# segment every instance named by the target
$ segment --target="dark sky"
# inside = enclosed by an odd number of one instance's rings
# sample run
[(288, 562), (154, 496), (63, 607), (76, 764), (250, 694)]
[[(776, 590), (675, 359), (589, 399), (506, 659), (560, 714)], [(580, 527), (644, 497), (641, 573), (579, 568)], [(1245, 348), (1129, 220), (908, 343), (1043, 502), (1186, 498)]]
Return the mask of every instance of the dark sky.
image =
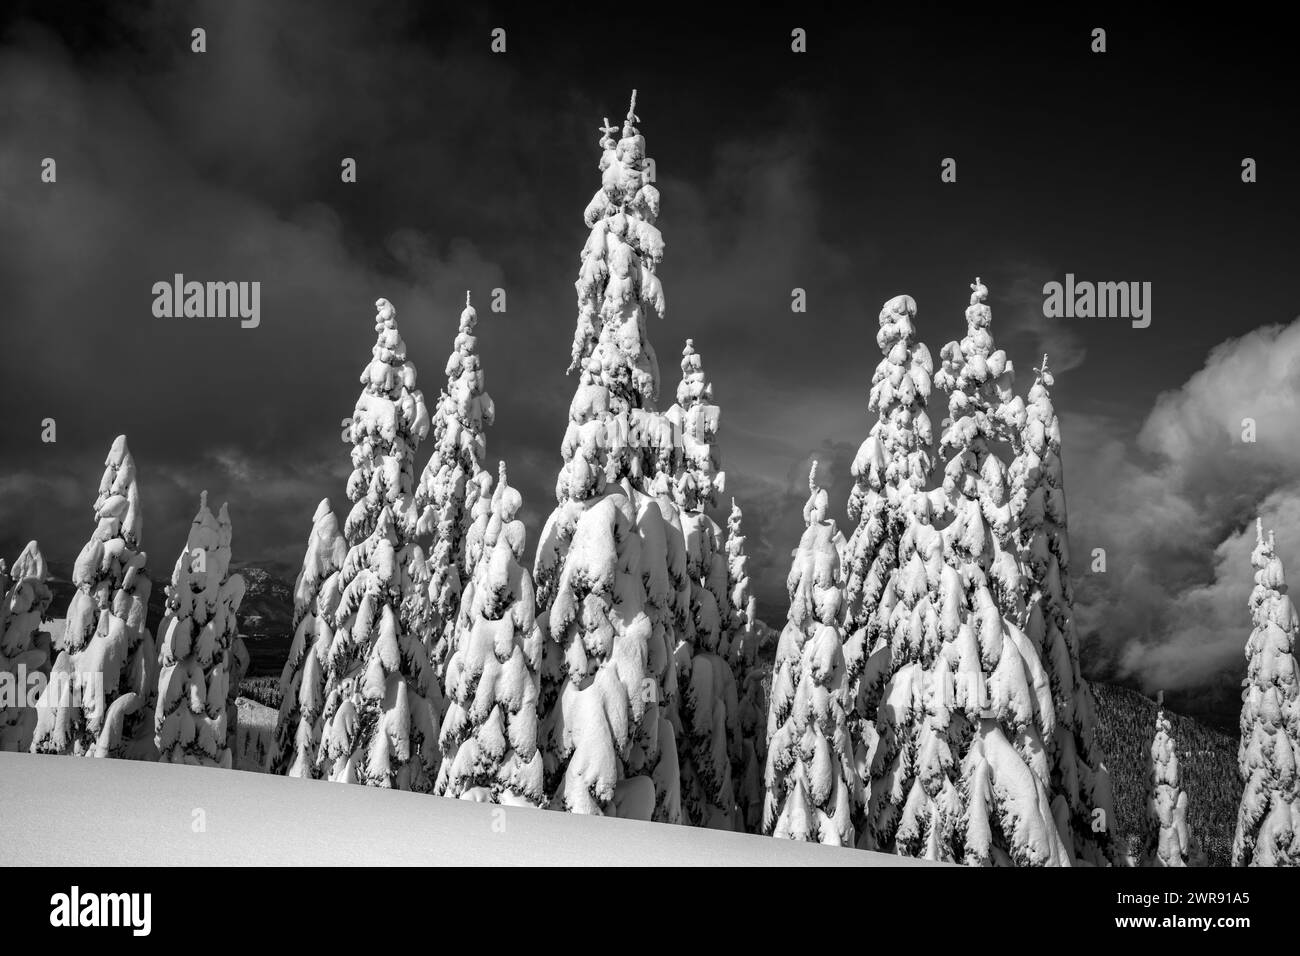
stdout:
[[(359, 4), (217, 0), (205, 3), (8, 3), (0, 33), (0, 289), (4, 328), (0, 457), (0, 554), (38, 536), (49, 558), (68, 564), (88, 535), (101, 462), (115, 434), (126, 431), (139, 466), (151, 563), (164, 574), (181, 546), (201, 488), (231, 505), (237, 559), (296, 563), (321, 496), (343, 511), (348, 458), (336, 425), (351, 412), (373, 336), (374, 299), (391, 299), (427, 396), (437, 395), (464, 291), (507, 290), (507, 313), (480, 312), (480, 346), (498, 418), (488, 456), (506, 458), (534, 539), (550, 508), (572, 379), (566, 377), (583, 209), (598, 184), (598, 125), (623, 114), (632, 87), (662, 192), (667, 318), (651, 329), (671, 396), (682, 339), (694, 337), (722, 406), (722, 460), (746, 517), (763, 617), (781, 624), (789, 549), (797, 542), (809, 457), (821, 457), (842, 519), (852, 454), (872, 424), (866, 409), (880, 303), (900, 291), (917, 298), (919, 330), (933, 351), (963, 332), (969, 284), (978, 273), (990, 288), (996, 338), (1017, 363), (1023, 389), (1042, 350), (1050, 351), (1057, 376), (1085, 666), (1231, 724), (1249, 624), (1249, 524), (1258, 509), (1277, 530), (1282, 557), (1300, 574), (1300, 335), (1296, 264), (1300, 171), (1294, 127), (1295, 73), (1283, 30), (1253, 16), (1249, 25), (1190, 18), (1150, 23), (1098, 12), (1039, 22), (1010, 12), (963, 17), (918, 9), (912, 23), (797, 3), (784, 12), (707, 14), (702, 6), (555, 4), (550, 15), (489, 5)], [(1153, 323), (1042, 317), (1042, 285), (1069, 272), (1085, 280), (1152, 282)], [(192, 279), (262, 282), (262, 323), (153, 317), (151, 286), (179, 272)], [(1259, 183), (1240, 182), (1242, 157), (1258, 159)], [(1088, 573), (1092, 548), (1107, 548), (1107, 573)], [(359, 182), (339, 182), (341, 158), (357, 159)], [(206, 28), (208, 53), (189, 52), (192, 27)], [(43, 157), (58, 160), (58, 183), (39, 182)], [(1089, 52), (1094, 26), (1107, 28), (1108, 53)], [(808, 53), (789, 52), (794, 26), (808, 30)], [(957, 159), (958, 183), (940, 183), (942, 158)], [(808, 313), (790, 313), (794, 286), (808, 290)], [(1244, 416), (1258, 420), (1258, 442), (1239, 441)], [(491, 54), (489, 32), (506, 28), (507, 53)], [(39, 441), (44, 417), (57, 419), (57, 444)]]

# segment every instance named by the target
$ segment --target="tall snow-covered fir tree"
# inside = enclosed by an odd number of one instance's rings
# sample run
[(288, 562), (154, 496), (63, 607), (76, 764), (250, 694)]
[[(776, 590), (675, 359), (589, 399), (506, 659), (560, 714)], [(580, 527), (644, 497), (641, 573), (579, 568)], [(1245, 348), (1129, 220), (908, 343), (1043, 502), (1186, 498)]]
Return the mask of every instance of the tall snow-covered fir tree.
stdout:
[[(914, 341), (916, 302), (904, 294), (886, 302), (880, 313), (877, 341), (885, 356), (874, 374), (870, 404), (880, 417), (854, 463), (861, 517), (853, 542), (855, 555), (867, 541), (882, 542), (865, 578), (870, 596), (886, 576), (878, 597), (864, 601), (858, 612), (869, 656), (856, 699), (859, 718), (856, 760), (867, 766), (866, 819), (859, 846), (939, 859), (946, 858), (961, 811), (961, 783), (952, 763), (963, 729), (954, 725), (949, 647), (957, 632), (956, 618), (942, 619), (945, 592), (960, 581), (944, 559), (944, 540), (934, 513), (943, 506), (943, 494), (922, 493), (932, 470), (930, 421), (925, 407), (931, 386), (932, 361), (925, 346)], [(896, 544), (887, 534), (891, 528), (899, 530)], [(949, 601), (949, 614), (959, 614), (957, 605)], [(880, 560), (893, 547), (892, 562)]]
[(184, 548), (177, 561), (167, 590), (166, 612), (160, 627), (160, 662), (155, 720), (155, 739), (160, 761), (232, 768), (237, 728), (236, 698), (239, 682), (248, 667), (248, 654), (238, 633), (237, 612), (246, 590), (243, 576), (230, 573), (232, 524), (225, 504), (214, 518), (204, 490)]
[(1023, 571), (1010, 537), (1014, 526), (1005, 465), (992, 443), (1006, 440), (1024, 417), (1023, 403), (1013, 392), (1014, 369), (1003, 351), (993, 347), (987, 288), (976, 278), (966, 313), (968, 335), (942, 349), (943, 366), (935, 380), (950, 395), (949, 418), (940, 444), (945, 466), (943, 490), (952, 521), (944, 530), (945, 562), (957, 573), (945, 590), (943, 620), (960, 620), (953, 647), (953, 700), (972, 730), (959, 751), (965, 801), (956, 846), (962, 862), (977, 865), (1070, 865), (1074, 853), (1062, 840), (1051, 811), (1050, 774), (1045, 758), (1046, 742), (1055, 733), (1055, 714), (1049, 680), (1035, 646), (1008, 614), (1023, 615), (1020, 589)]
[(644, 139), (636, 129), (635, 94), (621, 133), (606, 121), (600, 142), (602, 183), (583, 215), (590, 231), (577, 281), (578, 313), (570, 369), (580, 375), (562, 448), (564, 463), (555, 485), (558, 504), (543, 529), (535, 564), (538, 616), (550, 639), (544, 653), (542, 742), (548, 798), (553, 808), (679, 823), (681, 814), (673, 704), (676, 694), (671, 654), (676, 626), (684, 626), (690, 592), (675, 506), (668, 494), (675, 452), (672, 424), (654, 410), (660, 372), (645, 326), (650, 313), (664, 314), (663, 292), (656, 271), (663, 254), (663, 238), (654, 223), (659, 211), (659, 193), (649, 178)]
[(343, 527), (349, 550), (339, 573), (340, 598), (333, 615), (334, 633), (328, 652), (318, 774), (333, 781), (427, 792), (434, 786), (440, 759), (437, 743), (442, 694), (427, 648), (417, 630), (428, 576), (423, 553), (415, 541), (418, 517), (415, 505), (414, 452), (431, 424), (413, 363), (408, 360), (392, 304), (382, 298), (376, 301), (375, 338), (371, 360), (359, 376), (363, 387), (352, 416), (343, 421), (342, 439), (352, 445), (352, 471), (346, 491), (353, 505)]
[[(895, 589), (899, 603), (890, 611), (892, 674), (884, 688), (877, 724), (881, 738), (873, 765), (871, 845), (878, 849), (975, 865), (1069, 865), (1074, 858), (1061, 839), (1052, 812), (1044, 741), (1053, 735), (1055, 719), (1048, 678), (1032, 642), (1005, 613), (1019, 602), (1020, 568), (1017, 554), (1008, 549), (1012, 520), (1005, 466), (993, 444), (1004, 440), (1021, 404), (1010, 391), (1013, 371), (1004, 351), (993, 349), (986, 287), (977, 280), (972, 286), (965, 338), (944, 347), (934, 384), (950, 394), (949, 414), (940, 443), (945, 481), (935, 495), (913, 498), (913, 523), (904, 537)], [(936, 503), (951, 519), (936, 542), (931, 533)]]
[(736, 829), (757, 833), (761, 829), (766, 749), (766, 704), (764, 686), (765, 670), (759, 658), (762, 634), (758, 624), (756, 599), (751, 595), (742, 511), (733, 497), (725, 544), (727, 554), (729, 610), (727, 653), (737, 692), (736, 731), (731, 758), (736, 811)]
[(1045, 356), (1027, 396), (1023, 423), (1009, 436), (1015, 455), (1008, 472), (1011, 491), (1013, 539), (1021, 563), (1020, 592), (1021, 620), (1017, 621), (1035, 648), (1049, 679), (1055, 715), (1055, 731), (1047, 744), (1053, 811), (1062, 840), (1080, 862), (1101, 866), (1113, 863), (1112, 827), (1115, 821), (1110, 776), (1097, 738), (1096, 705), (1092, 689), (1081, 673), (1075, 630), (1059, 422), (1049, 393), (1054, 381)]
[[(856, 764), (865, 785), (879, 740), (875, 722), (884, 681), (895, 668), (904, 665), (908, 647), (905, 642), (892, 650), (889, 638), (890, 616), (898, 598), (894, 576), (900, 565), (900, 544), (912, 517), (911, 498), (925, 490), (933, 468), (931, 425), (927, 410), (934, 364), (927, 346), (918, 340), (915, 324), (916, 302), (908, 295), (898, 295), (885, 302), (878, 316), (877, 344), (884, 356), (874, 371), (867, 408), (878, 417), (857, 453), (851, 469), (856, 482), (848, 500), (848, 518), (857, 523), (846, 548), (845, 593), (846, 660), (853, 697), (850, 726)], [(860, 805), (855, 805), (855, 821), (865, 845), (871, 843), (869, 816), (870, 797), (864, 785)], [(905, 654), (895, 662), (894, 651)]]
[(809, 477), (810, 495), (803, 512), (806, 528), (796, 549), (787, 582), (791, 608), (776, 651), (768, 718), (763, 832), (776, 837), (843, 846), (854, 845), (852, 806), (858, 782), (848, 724), (851, 691), (845, 662), (839, 537), (835, 522), (827, 517), (828, 495), (817, 483), (815, 461)]
[(884, 645), (872, 654), (863, 685), (879, 688), (877, 705), (870, 709), (877, 738), (871, 754), (866, 831), (858, 846), (936, 859), (950, 859), (953, 833), (962, 812), (961, 782), (954, 766), (954, 758), (964, 728), (954, 718), (949, 643), (956, 633), (958, 608), (949, 605), (949, 619), (942, 618), (945, 590), (960, 587), (956, 574), (944, 561), (944, 537), (936, 527), (930, 497), (918, 494), (908, 501), (909, 520), (899, 544), (899, 568), (890, 580), (880, 608), (887, 628)]
[(856, 522), (846, 555), (846, 626), (852, 633), (864, 629), (868, 653), (881, 631), (876, 611), (887, 592), (890, 573), (898, 566), (898, 546), (908, 519), (906, 499), (925, 489), (933, 468), (931, 423), (926, 408), (931, 389), (933, 362), (927, 346), (918, 340), (915, 326), (916, 304), (910, 296), (898, 295), (886, 302), (879, 315), (877, 343), (884, 355), (873, 375), (868, 407), (878, 417), (855, 457), (852, 468), (855, 483), (848, 502), (849, 520)]
[(428, 618), (421, 624), (440, 681), (444, 677), (451, 635), (456, 626), (461, 589), (473, 568), (463, 568), (463, 538), (471, 519), (467, 495), (479, 487), (473, 480), (483, 470), (486, 451), (486, 429), (493, 424), (495, 411), (492, 399), (486, 391), (475, 332), (477, 317), (467, 290), (465, 308), (460, 315), (459, 330), (445, 368), (447, 380), (432, 416), (431, 435), (433, 450), (416, 487), (415, 506), (420, 515), (416, 531), (421, 535), (432, 534), (435, 541), (429, 553)]
[[(39, 628), (53, 598), (47, 581), (51, 575), (36, 540), (28, 543), (10, 570), (0, 561), (0, 650), (0, 674), (8, 675), (14, 690), (24, 693), (38, 674), (49, 679), (52, 648), (49, 634)], [(38, 711), (24, 706), (0, 704), (0, 751), (24, 752), (31, 749)]]
[(1282, 563), (1277, 554), (1272, 531), (1265, 539), (1261, 520), (1256, 519), (1257, 543), (1251, 555), (1256, 584), (1248, 601), (1254, 626), (1246, 644), (1247, 671), (1243, 683), (1238, 764), (1244, 787), (1233, 845), (1233, 866), (1300, 866), (1300, 696), (1300, 672), (1297, 668), (1296, 637), (1300, 623), (1286, 583)]
[(318, 776), (317, 754), (319, 750), (329, 652), (334, 637), (333, 620), (341, 596), (340, 572), (348, 551), (329, 499), (322, 499), (315, 511), (301, 570), (295, 582), (291, 645), (279, 682), (282, 701), (274, 733), (270, 773), (308, 778)]
[(535, 618), (535, 601), (531, 575), (523, 563), (527, 532), (518, 516), (523, 504), (519, 491), (509, 486), (503, 461), (490, 507), (478, 515), (467, 536), (466, 551), (473, 568), (464, 590), (447, 671), (448, 708), (441, 727), (442, 763), (435, 791), (442, 795), (493, 803), (540, 806), (544, 798), (542, 754), (538, 746), (539, 673), (543, 636)]
[(735, 679), (726, 657), (731, 613), (726, 554), (722, 546), (722, 531), (705, 510), (716, 503), (716, 493), (725, 489), (725, 473), (720, 470), (716, 439), (720, 411), (692, 339), (687, 339), (682, 355), (682, 378), (677, 391), (677, 402), (666, 414), (681, 442), (680, 467), (673, 483), (675, 499), (679, 509), (690, 585), (689, 613), (684, 628), (678, 631), (674, 653), (679, 691), (681, 734), (678, 744), (682, 795), (686, 823), (718, 829), (735, 829), (735, 796), (731, 774), (731, 755), (737, 744), (738, 701)]
[(58, 675), (40, 709), (34, 752), (156, 759), (153, 737), (153, 711), (157, 682), (157, 650), (145, 622), (151, 585), (146, 569), (147, 554), (140, 549), (142, 520), (134, 459), (123, 436), (118, 436), (110, 448), (93, 507), (97, 526), (75, 561), (71, 579), (76, 588), (67, 610), (65, 631), (57, 644), (58, 657), (51, 673)]
[(1156, 732), (1150, 752), (1145, 843), (1143, 865), (1149, 867), (1174, 867), (1203, 866), (1205, 861), (1198, 844), (1187, 823), (1188, 794), (1182, 785), (1177, 751), (1170, 724), (1161, 706), (1156, 717)]

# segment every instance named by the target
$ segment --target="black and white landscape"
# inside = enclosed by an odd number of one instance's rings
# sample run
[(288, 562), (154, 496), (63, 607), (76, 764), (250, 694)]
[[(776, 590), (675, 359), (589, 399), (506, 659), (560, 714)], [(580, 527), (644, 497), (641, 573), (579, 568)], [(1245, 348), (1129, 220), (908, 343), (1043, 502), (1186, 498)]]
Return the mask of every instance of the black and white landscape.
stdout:
[[(503, 9), (217, 0), (182, 4), (13, 4), (0, 15), (0, 281), (5, 308), (0, 480), (0, 806), (0, 863), (233, 863), (254, 844), (268, 863), (418, 862), (669, 863), (1156, 867), (1300, 865), (1300, 678), (1285, 567), (1300, 568), (1300, 304), (1293, 279), (1300, 198), (1287, 50), (1265, 27), (1097, 15), (1051, 22), (997, 15), (892, 21), (859, 9), (749, 13)], [(195, 845), (173, 827), (140, 852), (157, 821), (100, 807), (103, 842), (77, 848), (50, 807), (102, 790), (157, 795), (196, 837), (213, 806), (259, 808), (256, 831)], [(371, 841), (365, 816), (410, 822)], [(299, 839), (303, 801), (311, 802), (316, 842)], [(510, 820), (516, 850), (486, 844)]]

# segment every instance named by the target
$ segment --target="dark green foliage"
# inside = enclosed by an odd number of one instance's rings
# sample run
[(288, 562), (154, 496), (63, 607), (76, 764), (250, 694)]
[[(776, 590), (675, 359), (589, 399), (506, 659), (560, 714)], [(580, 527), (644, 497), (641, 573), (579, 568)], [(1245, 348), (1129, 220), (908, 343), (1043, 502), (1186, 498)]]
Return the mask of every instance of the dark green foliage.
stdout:
[[(1166, 709), (1177, 745), (1183, 786), (1188, 795), (1188, 825), (1205, 851), (1208, 866), (1230, 866), (1237, 810), (1243, 792), (1237, 768), (1238, 739)], [(1112, 779), (1115, 810), (1121, 845), (1138, 854), (1146, 808), (1148, 763), (1152, 739), (1155, 733), (1156, 702), (1128, 688), (1094, 682), (1092, 686), (1097, 698), (1098, 736)]]

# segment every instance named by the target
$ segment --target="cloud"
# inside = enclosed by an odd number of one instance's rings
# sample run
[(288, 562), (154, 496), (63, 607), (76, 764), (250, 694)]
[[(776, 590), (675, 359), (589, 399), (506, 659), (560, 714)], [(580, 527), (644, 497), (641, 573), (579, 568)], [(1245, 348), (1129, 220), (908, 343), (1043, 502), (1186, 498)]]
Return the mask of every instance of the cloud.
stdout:
[(1043, 284), (1061, 276), (1062, 271), (1049, 268), (1040, 261), (1012, 259), (1010, 264), (1001, 270), (1005, 291), (1000, 288), (995, 313), (1000, 346), (1009, 350), (1029, 350), (1034, 357), (1035, 367), (1044, 353), (1049, 355), (1051, 367), (1057, 375), (1081, 366), (1087, 357), (1087, 349), (1078, 326), (1069, 320), (1047, 318), (1043, 313)]
[[(17, 426), (0, 435), (8, 486), (0, 544), (6, 552), (39, 535), (50, 557), (70, 561), (89, 533), (88, 510), (111, 439), (125, 430), (140, 468), (148, 550), (164, 571), (181, 545), (201, 489), (231, 504), (237, 560), (299, 557), (316, 501), (327, 495), (342, 513), (348, 460), (337, 423), (351, 412), (373, 337), (373, 302), (381, 295), (391, 300), (428, 401), (434, 400), (467, 288), (474, 291), (487, 384), (498, 407), (488, 457), (506, 459), (534, 540), (550, 509), (573, 378), (566, 377), (583, 206), (599, 184), (595, 130), (603, 115), (617, 115), (627, 91), (617, 78), (590, 90), (562, 73), (546, 80), (523, 58), (491, 58), (411, 37), (404, 11), (382, 14), (293, 0), (280, 4), (202, 2), (192, 17), (162, 3), (131, 9), (110, 26), (124, 49), (73, 56), (62, 37), (32, 22), (11, 28), (0, 47), (0, 284), (6, 291), (5, 384)], [(798, 541), (808, 455), (817, 452), (840, 507), (848, 493), (846, 451), (866, 434), (865, 396), (874, 356), (864, 368), (827, 359), (852, 349), (858, 330), (843, 317), (856, 309), (865, 250), (824, 238), (812, 168), (822, 144), (802, 120), (777, 128), (725, 130), (700, 147), (673, 125), (671, 62), (643, 78), (640, 112), (663, 192), (668, 318), (650, 327), (663, 369), (661, 408), (672, 401), (682, 340), (695, 337), (723, 405), (722, 454), (750, 523), (754, 579), (772, 617), (782, 615), (789, 549)], [(196, 280), (261, 281), (261, 325), (151, 316), (152, 285), (177, 273)], [(789, 312), (793, 286), (816, 290), (808, 314)], [(208, 30), (208, 54), (188, 52), (193, 18)], [(38, 422), (47, 415), (58, 420), (59, 443), (41, 445)], [(358, 159), (358, 184), (338, 181), (342, 156)], [(43, 156), (57, 157), (58, 183), (38, 182)], [(506, 313), (486, 307), (495, 287), (507, 292)]]
[[(1101, 652), (1101, 660), (1120, 677), (1136, 680), (1147, 690), (1206, 688), (1227, 701), (1244, 673), (1243, 646), (1251, 625), (1245, 603), (1254, 579), (1250, 561), (1256, 514), (1277, 531), (1279, 554), (1293, 568), (1300, 568), (1300, 449), (1294, 438), (1300, 401), (1300, 324), (1266, 326), (1215, 347), (1200, 370), (1179, 388), (1161, 394), (1135, 436), (1125, 439), (1114, 421), (1066, 416), (1063, 427), (1075, 573), (1080, 577), (1078, 620)], [(1088, 572), (1094, 548), (1106, 549), (1107, 570), (1103, 575)], [(1256, 441), (1243, 441), (1243, 419), (1253, 419)]]

